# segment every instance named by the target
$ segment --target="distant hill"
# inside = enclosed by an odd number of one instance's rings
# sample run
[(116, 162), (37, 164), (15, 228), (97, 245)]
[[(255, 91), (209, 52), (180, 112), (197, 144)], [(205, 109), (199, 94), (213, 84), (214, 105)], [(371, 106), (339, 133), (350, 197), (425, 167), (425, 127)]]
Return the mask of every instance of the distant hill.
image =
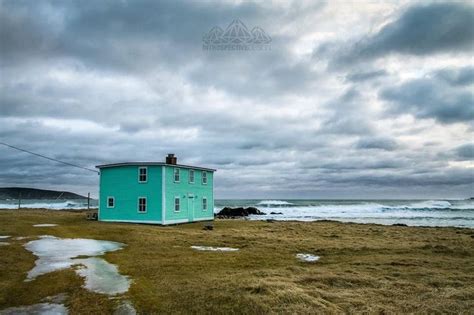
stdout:
[(0, 188), (0, 200), (11, 199), (18, 199), (21, 193), (21, 199), (56, 199), (60, 200), (73, 199), (83, 199), (88, 198), (74, 193), (63, 191), (46, 190), (30, 188), (12, 187), (8, 187), (4, 188)]

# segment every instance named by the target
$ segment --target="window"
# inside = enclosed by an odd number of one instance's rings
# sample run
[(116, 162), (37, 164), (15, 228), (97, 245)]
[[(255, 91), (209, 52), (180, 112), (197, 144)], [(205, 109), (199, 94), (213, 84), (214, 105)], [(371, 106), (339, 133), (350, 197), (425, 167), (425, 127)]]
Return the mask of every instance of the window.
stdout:
[(204, 171), (202, 173), (202, 184), (207, 184), (207, 173), (208, 172)]
[(180, 210), (180, 199), (179, 197), (175, 197), (175, 207), (174, 205), (175, 212), (179, 212)]
[(175, 182), (179, 182), (180, 180), (180, 170), (179, 168), (175, 168), (174, 171), (174, 180)]
[(147, 167), (139, 167), (138, 181), (141, 183), (143, 183), (147, 182)]
[(141, 213), (145, 213), (147, 210), (147, 201), (146, 197), (139, 197), (138, 200), (138, 212)]
[(208, 206), (207, 203), (207, 198), (205, 197), (203, 197), (202, 202), (202, 210), (205, 211), (206, 211)]
[(189, 183), (194, 183), (194, 170), (189, 170)]
[(114, 197), (107, 197), (107, 208), (114, 208), (115, 206), (115, 201)]

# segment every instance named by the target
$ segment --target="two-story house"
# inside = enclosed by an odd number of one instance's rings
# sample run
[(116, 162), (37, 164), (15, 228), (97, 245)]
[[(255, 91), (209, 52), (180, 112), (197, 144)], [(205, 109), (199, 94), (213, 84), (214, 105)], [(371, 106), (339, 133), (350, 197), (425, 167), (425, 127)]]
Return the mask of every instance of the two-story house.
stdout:
[(198, 221), (213, 220), (214, 216), (213, 173), (214, 169), (177, 164), (177, 160), (173, 153), (166, 156), (166, 163), (160, 162), (129, 162), (101, 165), (96, 166), (100, 171), (99, 211), (98, 215), (99, 221), (108, 221), (137, 223), (160, 224), (164, 225)]

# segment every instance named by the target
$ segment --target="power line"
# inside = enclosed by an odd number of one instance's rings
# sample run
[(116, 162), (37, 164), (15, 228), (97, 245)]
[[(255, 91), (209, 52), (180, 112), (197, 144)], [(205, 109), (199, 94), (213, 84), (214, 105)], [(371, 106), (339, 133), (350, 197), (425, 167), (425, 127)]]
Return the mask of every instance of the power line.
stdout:
[(31, 154), (42, 158), (50, 160), (56, 162), (66, 165), (74, 167), (93, 172), (99, 174), (99, 172), (95, 170), (78, 165), (56, 159), (33, 152), (23, 149), (17, 147), (3, 142), (0, 142), (0, 144), (16, 150)]

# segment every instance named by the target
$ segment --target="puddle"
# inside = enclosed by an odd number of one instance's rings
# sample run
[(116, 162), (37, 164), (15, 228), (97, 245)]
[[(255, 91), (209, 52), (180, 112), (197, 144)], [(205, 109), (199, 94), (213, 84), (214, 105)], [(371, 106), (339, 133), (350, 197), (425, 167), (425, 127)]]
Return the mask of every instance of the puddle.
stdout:
[(201, 251), (218, 251), (229, 252), (236, 251), (240, 250), (238, 248), (222, 247), (201, 246), (191, 246), (193, 249)]
[(85, 278), (85, 288), (91, 291), (100, 293), (114, 295), (120, 293), (124, 293), (128, 291), (130, 284), (130, 280), (118, 272), (118, 268), (114, 265), (109, 263), (102, 258), (92, 257), (93, 258), (77, 259), (74, 260), (75, 264), (80, 264), (81, 266), (76, 269), (76, 272), (84, 278)]
[(136, 315), (137, 313), (131, 302), (127, 300), (125, 300), (120, 304), (114, 312), (113, 315)]
[(12, 237), (10, 236), (0, 236), (0, 239), (6, 239)]
[(111, 251), (122, 249), (125, 245), (121, 243), (107, 241), (88, 239), (63, 239), (51, 236), (42, 236), (41, 239), (28, 242), (24, 245), (26, 249), (35, 254), (38, 258), (35, 263), (35, 267), (28, 272), (26, 281), (31, 281), (41, 275), (55, 271), (69, 268), (78, 265), (75, 269), (76, 273), (85, 279), (85, 283), (84, 287), (94, 292), (113, 295), (126, 292), (130, 286), (130, 282), (129, 278), (120, 274), (116, 266), (99, 257), (75, 258), (81, 256), (99, 256)]
[(41, 302), (44, 302), (56, 304), (61, 304), (65, 303), (68, 297), (69, 296), (65, 293), (60, 293), (58, 294), (53, 296), (49, 296), (41, 300)]
[(9, 245), (11, 244), (7, 242), (0, 242), (0, 246), (4, 246)]
[(296, 254), (296, 258), (304, 262), (315, 262), (319, 260), (320, 258), (321, 257), (310, 254), (307, 254), (299, 253), (300, 254)]
[(33, 225), (33, 227), (53, 227), (58, 225), (56, 224), (37, 224)]
[(63, 315), (68, 314), (68, 310), (63, 304), (47, 303), (36, 304), (27, 306), (15, 307), (5, 309), (0, 311), (0, 315), (29, 315), (33, 314), (52, 315)]

